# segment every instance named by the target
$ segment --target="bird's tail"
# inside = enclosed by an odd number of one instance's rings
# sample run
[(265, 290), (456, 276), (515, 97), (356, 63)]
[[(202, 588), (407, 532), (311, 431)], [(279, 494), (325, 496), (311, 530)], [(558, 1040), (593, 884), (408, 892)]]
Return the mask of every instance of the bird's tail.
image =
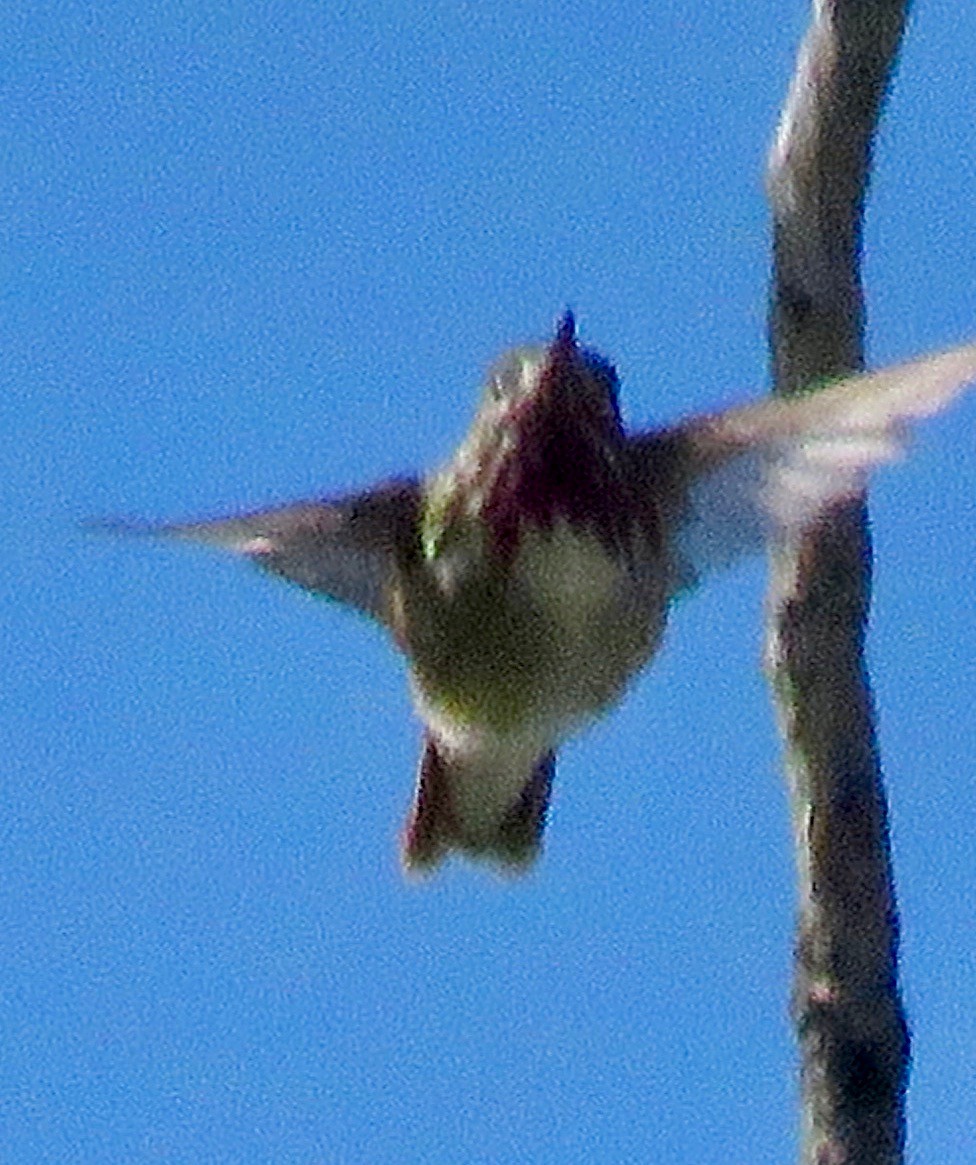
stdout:
[(540, 853), (555, 766), (555, 755), (547, 752), (538, 761), (517, 800), (488, 822), (473, 823), (462, 815), (455, 791), (458, 781), (452, 758), (444, 756), (433, 737), (427, 734), (424, 739), (414, 803), (403, 837), (403, 863), (408, 872), (422, 875), (432, 872), (450, 852), (457, 851), (472, 859), (493, 863), (504, 873), (518, 874), (525, 871)]

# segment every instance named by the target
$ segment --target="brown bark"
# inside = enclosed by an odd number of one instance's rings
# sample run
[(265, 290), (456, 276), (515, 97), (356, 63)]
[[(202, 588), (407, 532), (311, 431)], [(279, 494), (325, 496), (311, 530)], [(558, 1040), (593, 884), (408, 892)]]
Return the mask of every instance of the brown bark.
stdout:
[[(897, 982), (898, 923), (889, 847), (888, 816), (875, 734), (873, 702), (862, 654), (871, 583), (871, 548), (865, 506), (859, 502), (838, 513), (797, 544), (775, 551), (770, 595), (767, 660), (786, 742), (799, 880), (799, 908), (794, 1004), (801, 1058), (804, 1165), (890, 1165), (903, 1159), (909, 1039)], [(773, 221), (770, 339), (776, 391), (786, 392), (863, 367), (864, 308), (860, 269), (863, 212), (875, 131), (904, 28), (907, 6), (904, 0), (817, 0), (770, 157), (768, 185)]]

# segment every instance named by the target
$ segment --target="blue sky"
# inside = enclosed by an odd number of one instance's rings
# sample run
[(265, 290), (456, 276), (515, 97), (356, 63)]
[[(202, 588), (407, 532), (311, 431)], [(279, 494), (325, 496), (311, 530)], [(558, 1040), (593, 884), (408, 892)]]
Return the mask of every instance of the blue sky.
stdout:
[[(418, 737), (398, 659), (368, 624), (208, 554), (85, 537), (76, 523), (94, 514), (176, 518), (339, 489), (442, 460), (467, 426), (482, 370), (508, 344), (545, 335), (564, 306), (575, 308), (584, 338), (617, 361), (632, 422), (666, 418), (764, 389), (768, 237), (761, 168), (807, 13), (803, 4), (470, 4), (83, 5), (9, 6), (0, 19), (4, 301), (0, 332), (6, 682), (0, 688), (3, 782), (0, 962), (0, 1161), (18, 1162), (548, 1163), (647, 1160), (760, 1163), (789, 1160), (795, 1135), (793, 1053), (787, 1011), (793, 907), (792, 861), (777, 738), (759, 667), (763, 564), (723, 577), (676, 612), (665, 652), (619, 712), (564, 751), (544, 861), (530, 878), (511, 885), (459, 864), (419, 889), (400, 877), (395, 839), (411, 796)], [(976, 403), (925, 428), (908, 464), (881, 477), (871, 499), (878, 559), (870, 650), (890, 793), (904, 932), (904, 982), (916, 1044), (910, 1108), (913, 1160), (963, 1165), (974, 1145), (976, 693)], [(974, 335), (976, 12), (919, 3), (879, 149), (867, 236), (871, 360), (883, 363)]]

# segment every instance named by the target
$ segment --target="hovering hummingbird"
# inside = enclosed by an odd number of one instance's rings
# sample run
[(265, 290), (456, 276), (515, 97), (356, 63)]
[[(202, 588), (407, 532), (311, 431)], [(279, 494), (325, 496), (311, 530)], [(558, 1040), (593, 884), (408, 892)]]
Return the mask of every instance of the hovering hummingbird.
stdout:
[(564, 314), (549, 345), (516, 348), (491, 368), (472, 428), (448, 464), (428, 476), (396, 479), (356, 493), (213, 520), (144, 528), (149, 532), (227, 549), (316, 594), (350, 605), (383, 625), (408, 660), (413, 698), (424, 729), (414, 806), (404, 833), (403, 858), (409, 871), (430, 871), (452, 850), (516, 871), (531, 864), (540, 848), (559, 745), (617, 703), (659, 646), (670, 605), (709, 572), (763, 549), (770, 536), (793, 536), (817, 522), (837, 503), (860, 492), (871, 467), (898, 456), (909, 422), (942, 410), (976, 375), (976, 343), (876, 373), (854, 376), (813, 393), (775, 398), (691, 418), (667, 428), (627, 434), (620, 419), (616, 369), (602, 356), (579, 343), (572, 313)]

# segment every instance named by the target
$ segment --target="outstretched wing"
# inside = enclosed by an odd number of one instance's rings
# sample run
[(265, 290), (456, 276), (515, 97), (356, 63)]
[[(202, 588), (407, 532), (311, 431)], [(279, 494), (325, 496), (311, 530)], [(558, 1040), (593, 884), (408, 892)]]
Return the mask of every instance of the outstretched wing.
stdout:
[(242, 555), (261, 568), (313, 592), (350, 605), (378, 619), (385, 620), (389, 585), (396, 565), (409, 551), (416, 537), (419, 487), (415, 480), (395, 481), (368, 491), (334, 499), (311, 500), (231, 517), (163, 525), (107, 524), (108, 530), (192, 541)]
[(795, 533), (808, 527), (833, 505), (862, 491), (872, 468), (897, 458), (904, 451), (911, 423), (935, 414), (950, 405), (976, 378), (976, 343), (908, 363), (845, 379), (820, 390), (780, 397), (693, 418), (669, 429), (638, 435), (631, 442), (638, 487), (655, 491), (679, 532), (677, 549), (684, 573), (692, 578), (762, 550), (772, 531)]

